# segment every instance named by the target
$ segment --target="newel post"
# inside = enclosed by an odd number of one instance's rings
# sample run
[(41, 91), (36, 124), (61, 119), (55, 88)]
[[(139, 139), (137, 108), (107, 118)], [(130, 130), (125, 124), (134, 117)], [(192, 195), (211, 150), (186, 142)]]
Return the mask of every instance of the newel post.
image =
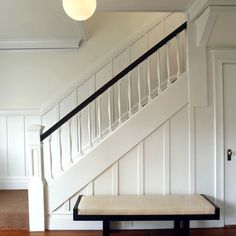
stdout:
[(44, 127), (40, 125), (34, 125), (28, 128), (29, 146), (28, 144), (29, 154), (29, 159), (30, 180), (28, 184), (28, 195), (29, 217), (29, 227), (30, 231), (45, 231), (45, 215), (44, 192), (44, 187), (45, 179), (44, 181), (43, 160), (42, 143), (40, 140), (40, 136)]

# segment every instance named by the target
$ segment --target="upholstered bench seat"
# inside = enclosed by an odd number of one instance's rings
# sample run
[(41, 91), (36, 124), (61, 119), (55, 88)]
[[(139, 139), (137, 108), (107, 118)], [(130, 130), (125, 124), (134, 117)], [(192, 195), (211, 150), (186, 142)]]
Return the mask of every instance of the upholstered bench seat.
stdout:
[(79, 196), (74, 208), (73, 216), (74, 220), (92, 220), (103, 221), (103, 236), (109, 236), (109, 231), (110, 221), (125, 221), (129, 220), (140, 221), (151, 221), (158, 220), (156, 221), (173, 220), (174, 222), (174, 227), (177, 232), (181, 232), (185, 235), (189, 235), (189, 224), (190, 220), (202, 220), (219, 219), (219, 208), (205, 197), (204, 195), (143, 195), (139, 196), (135, 195), (123, 195), (119, 196)]
[(215, 207), (201, 195), (165, 195), (167, 196), (159, 195), (149, 195), (137, 196), (131, 195), (129, 196), (84, 196), (81, 200), (78, 210), (79, 215), (140, 215), (177, 215), (196, 214), (194, 215), (203, 214), (215, 214)]

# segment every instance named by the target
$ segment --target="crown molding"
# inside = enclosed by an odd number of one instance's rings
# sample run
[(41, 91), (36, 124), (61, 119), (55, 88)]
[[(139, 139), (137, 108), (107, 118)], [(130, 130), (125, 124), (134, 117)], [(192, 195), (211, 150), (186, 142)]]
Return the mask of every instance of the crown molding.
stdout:
[(0, 40), (0, 51), (10, 51), (15, 50), (13, 51), (21, 50), (19, 51), (32, 50), (59, 50), (78, 49), (80, 44), (81, 40), (74, 40), (70, 41), (66, 40), (61, 41), (41, 40), (43, 41), (37, 40), (28, 41), (20, 40), (11, 41), (5, 40)]
[(0, 109), (0, 116), (27, 116), (25, 115), (33, 116), (33, 115), (37, 116), (41, 116), (41, 113), (39, 109)]

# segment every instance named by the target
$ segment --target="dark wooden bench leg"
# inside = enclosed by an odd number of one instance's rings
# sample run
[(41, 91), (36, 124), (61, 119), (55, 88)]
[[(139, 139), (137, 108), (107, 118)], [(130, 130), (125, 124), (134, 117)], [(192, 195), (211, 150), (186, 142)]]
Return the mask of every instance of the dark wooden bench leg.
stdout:
[(182, 235), (185, 236), (189, 236), (190, 228), (190, 221), (188, 220), (183, 220), (182, 223)]
[(174, 220), (174, 235), (178, 236), (179, 234), (180, 236), (181, 229), (180, 231), (181, 227), (181, 223), (180, 220)]
[(110, 223), (109, 220), (103, 220), (103, 236), (109, 236), (110, 227)]

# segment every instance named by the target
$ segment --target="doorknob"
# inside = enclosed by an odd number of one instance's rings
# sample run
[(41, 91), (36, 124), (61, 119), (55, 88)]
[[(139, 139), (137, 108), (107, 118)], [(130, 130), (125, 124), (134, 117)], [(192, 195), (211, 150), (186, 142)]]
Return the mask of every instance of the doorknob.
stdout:
[(232, 154), (232, 150), (230, 149), (228, 149), (227, 152), (227, 160), (230, 161), (231, 161)]

